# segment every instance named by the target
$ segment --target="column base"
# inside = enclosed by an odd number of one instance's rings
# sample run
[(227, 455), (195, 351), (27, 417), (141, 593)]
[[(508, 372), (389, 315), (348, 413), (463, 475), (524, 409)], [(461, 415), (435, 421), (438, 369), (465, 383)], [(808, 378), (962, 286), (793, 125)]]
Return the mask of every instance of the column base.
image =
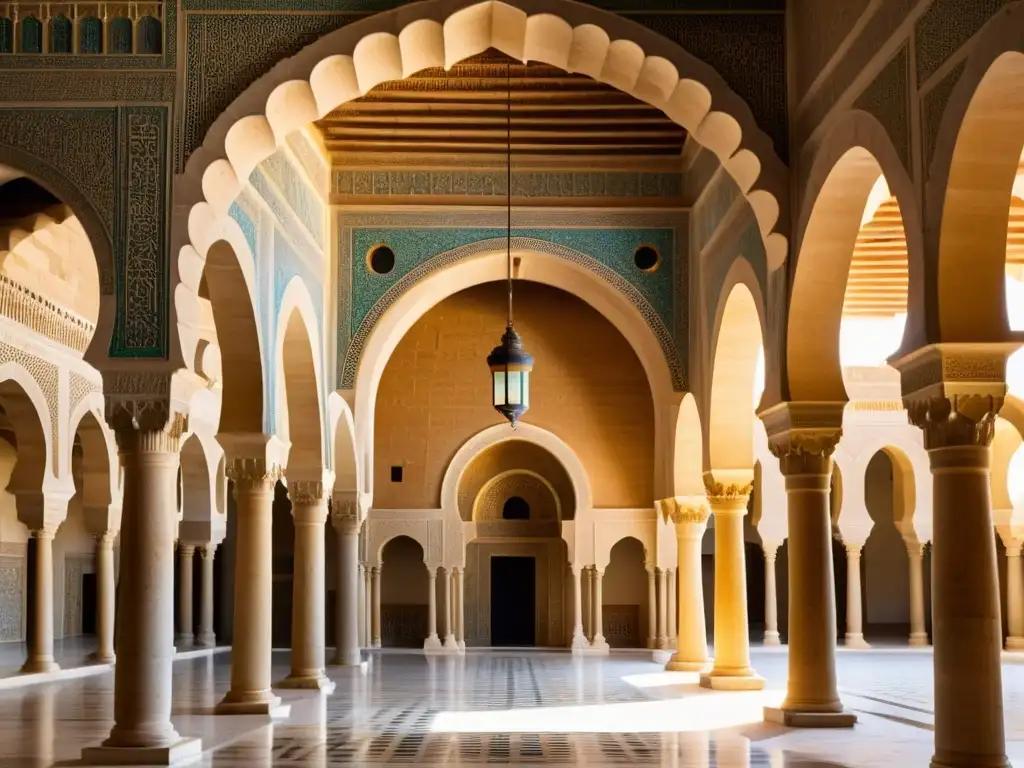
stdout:
[(586, 637), (581, 630), (577, 630), (574, 634), (572, 639), (571, 648), (573, 652), (588, 649), (590, 648), (590, 644)]
[(424, 642), (424, 651), (428, 652), (439, 652), (443, 650), (443, 646), (439, 638), (436, 634), (431, 634)]
[(368, 646), (372, 649), (379, 649), (382, 647), (381, 642), (379, 639), (374, 641)]
[(768, 630), (765, 634), (763, 642), (764, 646), (781, 646), (781, 639), (778, 631)]
[(930, 768), (1012, 768), (1010, 762), (1006, 756), (978, 755), (966, 753), (954, 753), (941, 756), (937, 754), (930, 760)]
[(179, 635), (175, 637), (175, 646), (177, 650), (185, 649), (189, 649), (193, 647), (195, 643), (195, 637), (191, 634), (186, 635)]
[(1011, 651), (1024, 651), (1024, 637), (1008, 637), (1006, 641), (1006, 650)]
[(600, 651), (606, 653), (610, 652), (610, 647), (602, 633), (594, 636), (591, 642), (591, 650)]
[(291, 705), (282, 705), (280, 698), (272, 695), (266, 698), (259, 698), (236, 700), (229, 692), (221, 702), (214, 709), (214, 715), (259, 715), (275, 719), (289, 717)]
[(763, 711), (765, 721), (793, 728), (851, 728), (857, 723), (857, 716), (850, 712), (813, 712), (784, 709), (780, 707), (765, 707)]
[(464, 640), (459, 640), (457, 643), (460, 651), (465, 652), (466, 648), (466, 644)]
[(313, 674), (309, 675), (290, 675), (279, 682), (276, 686), (283, 689), (294, 690), (314, 690), (321, 691), (325, 693), (332, 693), (335, 688), (335, 683), (328, 678), (325, 674)]
[(360, 650), (356, 649), (346, 650), (336, 649), (329, 666), (354, 667), (360, 666), (363, 663)]
[[(929, 641), (927, 633), (912, 633), (909, 638), (909, 645), (912, 647), (925, 647), (929, 646)], [(1015, 638), (1021, 643), (1020, 648), (1024, 650), (1024, 638)], [(1009, 647), (1009, 642), (1012, 638), (1008, 638), (1008, 649)]]
[(81, 761), (86, 764), (103, 766), (140, 765), (172, 766), (184, 762), (190, 762), (202, 754), (202, 741), (197, 738), (186, 738), (168, 746), (158, 747), (116, 747), (100, 746), (83, 748), (81, 755)]
[(865, 640), (862, 633), (847, 633), (845, 637), (844, 646), (848, 648), (859, 649), (869, 649), (871, 646)]
[(709, 664), (711, 660), (706, 659), (702, 660), (688, 660), (684, 658), (680, 658), (678, 653), (675, 653), (665, 665), (665, 671), (686, 672), (706, 672)]
[(455, 638), (454, 634), (450, 634), (445, 637), (444, 643), (444, 648), (448, 651), (457, 652), (459, 649), (457, 640)]
[(116, 655), (112, 653), (106, 654), (97, 651), (88, 655), (87, 660), (88, 661), (95, 664), (114, 664), (116, 660)]
[(196, 645), (207, 648), (212, 648), (216, 647), (216, 635), (212, 632), (208, 634), (200, 634), (196, 640)]
[(701, 674), (699, 683), (700, 687), (713, 690), (736, 691), (763, 690), (765, 686), (765, 680), (751, 670), (738, 675), (717, 673), (713, 670)]
[(61, 669), (58, 663), (56, 663), (52, 657), (44, 658), (28, 659), (20, 669), (20, 674), (39, 674), (57, 672)]
[(654, 648), (654, 650), (664, 650), (669, 648), (668, 641), (667, 637), (659, 637), (656, 641)]

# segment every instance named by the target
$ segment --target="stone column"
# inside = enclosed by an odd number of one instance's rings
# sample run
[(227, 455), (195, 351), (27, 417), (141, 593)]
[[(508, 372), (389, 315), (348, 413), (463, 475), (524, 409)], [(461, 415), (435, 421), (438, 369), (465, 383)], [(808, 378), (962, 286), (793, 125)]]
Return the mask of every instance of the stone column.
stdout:
[(280, 467), (263, 458), (237, 458), (228, 463), (228, 476), (233, 482), (237, 510), (232, 661), (229, 691), (216, 709), (217, 714), (251, 714), (270, 715), (281, 705), (271, 688), (272, 510), (275, 486), (282, 474)]
[(322, 481), (303, 480), (290, 483), (289, 490), (294, 528), (291, 672), (279, 685), (284, 688), (333, 691), (334, 685), (327, 676), (325, 666), (325, 607), (326, 597), (325, 532), (324, 527), (328, 514), (328, 497)]
[(372, 568), (371, 577), (371, 647), (376, 648), (381, 648), (381, 580), (382, 564)]
[(454, 591), (454, 570), (451, 566), (443, 569), (445, 574), (444, 579), (445, 611), (445, 630), (444, 649), (451, 651), (458, 651), (458, 642), (455, 636), (455, 613), (453, 601)]
[(676, 575), (674, 570), (670, 568), (667, 571), (667, 630), (666, 634), (668, 647), (674, 649), (676, 642), (676, 628), (678, 611), (676, 597)]
[(119, 599), (117, 629), (117, 662), (114, 669), (114, 727), (102, 746), (83, 749), (82, 761), (94, 764), (169, 764), (199, 756), (202, 743), (197, 739), (182, 739), (171, 724), (174, 604), (174, 556), (173, 543), (177, 522), (176, 507), (178, 452), (183, 419), (176, 415), (168, 429), (148, 431), (120, 429), (116, 432), (124, 476)]
[(583, 623), (583, 613), (581, 580), (582, 574), (586, 570), (574, 564), (571, 569), (572, 573), (574, 594), (573, 599), (574, 618), (572, 642), (571, 647), (574, 652), (578, 652), (590, 647), (586, 636)]
[(665, 568), (657, 568), (658, 583), (657, 594), (657, 627), (656, 648), (660, 649), (664, 649), (668, 647), (667, 633), (667, 573)]
[(665, 500), (662, 504), (662, 509), (675, 525), (677, 541), (677, 579), (679, 603), (684, 607), (679, 616), (676, 651), (665, 667), (671, 671), (703, 671), (708, 663), (707, 635), (704, 608), (701, 546), (710, 512), (707, 500), (703, 497), (679, 497)]
[(584, 635), (587, 639), (588, 645), (593, 638), (593, 603), (592, 566), (585, 566), (582, 570), (583, 610), (583, 625)]
[(460, 567), (454, 568), (455, 586), (455, 626), (456, 640), (459, 650), (465, 650), (465, 636), (464, 621), (465, 617), (464, 600), (464, 569)]
[(715, 517), (715, 591), (714, 614), (714, 662), (712, 670), (700, 676), (701, 687), (728, 690), (761, 690), (765, 681), (755, 673), (750, 663), (748, 615), (747, 610), (743, 522), (752, 485), (752, 472), (744, 472), (740, 482), (723, 482), (708, 474), (705, 478), (711, 510)]
[[(787, 493), (789, 588), (789, 658), (787, 695), (780, 708), (765, 708), (765, 720), (793, 727), (853, 727), (857, 716), (844, 711), (838, 694), (835, 659), (836, 639), (836, 616), (831, 538), (830, 491), (833, 451), (841, 436), (842, 404), (794, 404), (790, 403), (762, 415), (768, 432), (770, 449), (779, 459)], [(792, 428), (792, 420), (813, 421), (810, 415), (798, 413), (801, 407), (827, 410), (819, 419), (825, 422), (821, 427), (803, 430)]]
[(845, 647), (856, 648), (870, 648), (863, 635), (862, 608), (861, 569), (861, 556), (863, 543), (850, 542), (846, 544), (847, 562), (847, 623), (845, 639)]
[(765, 556), (765, 621), (766, 627), (764, 639), (764, 646), (780, 646), (780, 636), (778, 630), (777, 608), (776, 563), (777, 552), (780, 545), (774, 542), (763, 542), (763, 549)]
[[(1024, 571), (1022, 571), (1021, 550), (1021, 541), (1012, 541), (1006, 546), (1007, 568), (1007, 587), (1006, 591), (1008, 636), (1006, 642), (1006, 649), (1013, 651), (1024, 650), (1024, 599)], [(922, 627), (923, 625), (923, 610), (922, 612)]]
[(194, 644), (193, 592), (193, 558), (196, 546), (182, 542), (178, 546), (179, 562), (179, 588), (178, 592), (179, 604), (179, 630), (175, 640), (176, 648), (181, 649), (188, 649)]
[(427, 566), (428, 574), (428, 635), (424, 643), (424, 649), (428, 651), (437, 651), (443, 647), (437, 632), (437, 603), (436, 568)]
[[(933, 477), (932, 594), (932, 636), (935, 668), (934, 725), (935, 752), (931, 764), (934, 768), (999, 767), (1010, 765), (1006, 757), (1001, 670), (1001, 608), (990, 490), (991, 447), (997, 415), (1002, 407), (1006, 389), (1003, 379), (1007, 357), (1017, 344), (965, 345), (938, 344), (921, 349), (894, 363), (901, 373), (904, 401), (911, 422), (922, 428)], [(944, 372), (956, 372), (956, 380), (943, 381)]]
[[(924, 545), (916, 541), (907, 542), (909, 563), (910, 610), (911, 630), (909, 642), (912, 647), (923, 647), (929, 644), (925, 618), (923, 567)], [(1017, 563), (1019, 568), (1019, 557), (1020, 547), (1017, 551), (1018, 555)], [(1014, 616), (1011, 608), (1010, 617)], [(1008, 548), (1007, 553), (1009, 558), (1010, 552)], [(1008, 577), (1010, 572), (1008, 567)]]
[(34, 568), (35, 582), (34, 605), (34, 619), (28, 651), (27, 659), (20, 671), (26, 674), (52, 672), (61, 669), (54, 659), (54, 636), (53, 619), (54, 613), (53, 588), (53, 541), (57, 527), (45, 527), (31, 531), (36, 543)]
[(117, 533), (110, 531), (96, 537), (95, 565), (97, 592), (97, 651), (90, 657), (98, 663), (111, 663), (115, 661), (114, 645), (115, 611), (115, 602), (116, 586), (115, 582), (113, 544)]
[(656, 569), (652, 566), (647, 568), (648, 584), (648, 630), (647, 647), (655, 650), (658, 646), (657, 618), (658, 614)]
[(364, 564), (360, 562), (358, 565), (357, 580), (357, 597), (358, 635), (360, 647), (365, 647), (369, 645), (367, 638), (368, 617), (366, 609), (367, 601), (366, 578), (367, 574)]
[(609, 646), (603, 634), (603, 601), (602, 584), (604, 569), (595, 566), (593, 574), (594, 578), (593, 582), (594, 622), (594, 636), (591, 644), (592, 648), (604, 651), (608, 650)]
[(210, 648), (216, 647), (216, 637), (214, 629), (214, 560), (217, 544), (210, 543), (200, 548), (201, 570), (201, 595), (199, 633), (197, 639), (198, 644), (203, 647)]
[(341, 666), (357, 666), (361, 663), (359, 618), (360, 608), (359, 592), (362, 581), (361, 567), (358, 562), (359, 550), (359, 530), (360, 524), (357, 502), (353, 499), (343, 499), (336, 496), (333, 503), (332, 521), (337, 537), (335, 624), (335, 655), (332, 663)]

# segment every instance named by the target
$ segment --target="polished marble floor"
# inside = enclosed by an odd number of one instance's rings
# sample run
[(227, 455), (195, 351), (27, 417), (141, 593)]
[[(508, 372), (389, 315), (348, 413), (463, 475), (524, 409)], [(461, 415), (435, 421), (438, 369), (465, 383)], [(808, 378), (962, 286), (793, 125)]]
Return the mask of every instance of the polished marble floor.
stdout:
[[(931, 652), (877, 650), (839, 653), (840, 682), (846, 704), (861, 717), (854, 731), (792, 731), (761, 722), (761, 707), (782, 699), (786, 669), (785, 652), (754, 650), (754, 664), (768, 682), (765, 692), (725, 693), (699, 690), (694, 674), (663, 672), (658, 665), (638, 655), (575, 660), (566, 653), (520, 652), (470, 652), (465, 658), (426, 658), (419, 654), (377, 653), (365, 673), (331, 669), (337, 688), (332, 695), (282, 692), (293, 711), (287, 719), (270, 724), (258, 717), (214, 717), (209, 712), (228, 686), (228, 654), (175, 663), (174, 722), (182, 735), (203, 737), (206, 753), (196, 765), (206, 768), (244, 768), (354, 766), (579, 766), (659, 766), (670, 768), (772, 766), (869, 768), (927, 766), (932, 751)], [(0, 767), (35, 768), (74, 764), (83, 746), (102, 740), (111, 726), (113, 675), (107, 674), (0, 694)], [(1024, 765), (1024, 664), (1009, 662), (1003, 666), (1009, 752)], [(275, 654), (275, 675), (287, 674), (287, 654)]]

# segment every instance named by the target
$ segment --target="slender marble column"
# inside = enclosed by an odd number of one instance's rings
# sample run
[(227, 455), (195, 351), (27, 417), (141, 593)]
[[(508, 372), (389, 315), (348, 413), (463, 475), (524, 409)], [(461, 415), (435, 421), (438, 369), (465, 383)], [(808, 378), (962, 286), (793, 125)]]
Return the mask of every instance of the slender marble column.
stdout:
[(115, 661), (114, 645), (115, 611), (115, 583), (113, 545), (116, 535), (112, 530), (96, 537), (95, 563), (97, 590), (97, 649), (91, 658), (98, 663), (111, 663)]
[(217, 714), (253, 714), (270, 715), (280, 706), (280, 700), (271, 690), (271, 675), (272, 527), (272, 509), (275, 485), (281, 476), (281, 468), (260, 458), (238, 458), (229, 463), (228, 476), (233, 481), (237, 512), (236, 535), (236, 561), (231, 679), (229, 690), (216, 709)]
[(34, 623), (26, 661), (20, 671), (27, 674), (58, 671), (60, 668), (54, 659), (53, 600), (53, 541), (57, 528), (41, 528), (31, 532), (36, 542), (34, 575), (35, 579)]
[(708, 497), (715, 520), (714, 662), (711, 672), (701, 674), (700, 683), (701, 687), (730, 690), (758, 690), (763, 688), (765, 680), (756, 674), (750, 664), (743, 523), (751, 488), (750, 484), (724, 484), (712, 481), (708, 486)]
[(678, 612), (676, 598), (676, 575), (674, 569), (669, 568), (666, 573), (667, 587), (667, 630), (666, 634), (668, 647), (674, 649), (676, 645), (677, 621)]
[(668, 647), (667, 633), (667, 574), (666, 569), (658, 568), (657, 571), (658, 582), (657, 597), (657, 628), (656, 647), (659, 649), (664, 649)]
[(863, 544), (851, 542), (846, 544), (847, 560), (847, 630), (845, 638), (845, 646), (855, 648), (867, 648), (871, 646), (864, 640), (862, 624), (861, 556)]
[(464, 622), (465, 618), (464, 595), (464, 569), (460, 567), (454, 568), (455, 586), (455, 602), (456, 610), (455, 614), (456, 638), (457, 645), (460, 650), (466, 650)]
[[(366, 578), (366, 573), (364, 563), (359, 563), (357, 575), (358, 635), (359, 643), (360, 647), (365, 647), (369, 645), (367, 638), (367, 630), (368, 624), (366, 608), (367, 601)], [(357, 544), (357, 554), (358, 552), (358, 542)]]
[(428, 566), (428, 635), (424, 643), (424, 649), (428, 651), (437, 651), (443, 647), (437, 632), (437, 600), (436, 569)]
[(372, 568), (371, 577), (371, 647), (376, 648), (381, 648), (381, 580), (382, 564)]
[(193, 559), (196, 546), (182, 542), (178, 546), (179, 562), (179, 594), (179, 630), (175, 640), (176, 648), (181, 649), (188, 649), (194, 644), (193, 588)]
[[(925, 616), (923, 571), (923, 559), (924, 545), (915, 541), (907, 542), (909, 565), (910, 606), (911, 632), (909, 640), (910, 645), (916, 647), (928, 646), (929, 641), (926, 627)], [(1009, 638), (1007, 644), (1008, 649), (1010, 645)]]
[(593, 605), (592, 566), (585, 566), (582, 570), (583, 610), (583, 622), (584, 634), (589, 645), (593, 638)]
[(114, 669), (114, 726), (103, 746), (83, 749), (83, 762), (102, 765), (185, 761), (202, 753), (199, 739), (181, 739), (171, 722), (174, 598), (173, 542), (175, 534), (178, 455), (181, 421), (176, 418), (168, 431), (138, 431), (120, 430), (116, 433), (124, 475), (123, 512), (121, 531), (121, 569), (117, 629), (117, 662)]
[(358, 666), (361, 662), (359, 627), (361, 567), (358, 563), (359, 530), (358, 508), (354, 500), (343, 500), (336, 497), (334, 501), (332, 521), (337, 537), (335, 632), (335, 654), (332, 664), (343, 666)]
[(1020, 541), (1013, 541), (1006, 547), (1007, 567), (1007, 587), (1006, 591), (1008, 634), (1006, 642), (1006, 649), (1014, 651), (1024, 650), (1024, 600), (1024, 573), (1022, 573), (1021, 546)]
[(652, 566), (647, 569), (648, 583), (648, 630), (647, 647), (655, 650), (658, 646), (658, 633), (657, 629), (658, 611), (657, 594), (656, 569)]
[(777, 607), (776, 560), (779, 544), (772, 542), (766, 542), (762, 545), (765, 556), (765, 621), (766, 627), (764, 639), (764, 646), (780, 646), (780, 636), (778, 630)]
[(704, 606), (701, 545), (710, 511), (705, 497), (680, 497), (666, 502), (669, 515), (675, 525), (677, 541), (677, 576), (679, 603), (684, 607), (679, 616), (676, 651), (665, 667), (671, 671), (703, 671), (708, 663), (707, 635)]
[(290, 484), (289, 493), (292, 503), (294, 534), (291, 671), (279, 685), (284, 688), (333, 691), (334, 686), (325, 673), (325, 584), (326, 578), (324, 526), (328, 515), (328, 497), (321, 481), (297, 481)]
[(458, 651), (458, 642), (455, 636), (455, 608), (453, 600), (455, 592), (454, 585), (454, 570), (451, 566), (443, 569), (445, 574), (444, 579), (445, 611), (445, 630), (444, 649), (451, 651)]
[[(769, 434), (772, 452), (779, 457), (787, 493), (789, 545), (789, 658), (787, 695), (780, 708), (765, 708), (766, 720), (794, 727), (853, 727), (857, 716), (845, 711), (838, 694), (835, 657), (836, 641), (836, 614), (831, 540), (830, 491), (833, 452), (841, 434), (838, 424), (833, 427), (806, 430), (787, 430), (777, 438)], [(829, 421), (841, 423), (841, 404)]]
[(197, 639), (198, 644), (203, 647), (212, 648), (216, 646), (216, 636), (214, 630), (214, 560), (217, 544), (210, 543), (200, 549), (201, 567), (201, 593), (199, 633)]
[(594, 603), (594, 637), (591, 644), (593, 648), (600, 650), (608, 650), (609, 646), (603, 634), (603, 598), (602, 585), (604, 570), (595, 566), (594, 571), (593, 589), (594, 593), (593, 599)]
[(583, 595), (581, 586), (582, 574), (586, 570), (574, 564), (571, 568), (573, 581), (573, 606), (574, 614), (573, 633), (571, 645), (573, 652), (579, 652), (589, 647), (589, 642), (586, 636), (583, 621)]

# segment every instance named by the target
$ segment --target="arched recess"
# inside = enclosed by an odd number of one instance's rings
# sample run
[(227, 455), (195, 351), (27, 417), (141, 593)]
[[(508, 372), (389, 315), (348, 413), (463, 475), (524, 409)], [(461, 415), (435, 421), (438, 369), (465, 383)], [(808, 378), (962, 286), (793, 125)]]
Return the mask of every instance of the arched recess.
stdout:
[(312, 300), (301, 278), (296, 277), (286, 287), (278, 317), (276, 362), (277, 397), (275, 434), (290, 445), (288, 460), (289, 479), (320, 479), (325, 468), (322, 410), (320, 404), (320, 394), (323, 390), (318, 325)]
[(120, 470), (113, 438), (101, 417), (103, 402), (102, 395), (95, 393), (96, 397), (85, 397), (71, 415), (66, 461), (68, 467), (72, 467), (74, 446), (76, 436), (81, 446), (82, 495), (81, 500), (88, 524), (91, 509), (107, 511), (111, 505), (120, 507)]
[(517, 0), (512, 4), (487, 0), (429, 0), (415, 6), (373, 15), (321, 38), (256, 81), (211, 125), (202, 147), (190, 156), (177, 198), (209, 201), (220, 211), (226, 211), (255, 167), (283, 143), (288, 134), (386, 81), (400, 79), (428, 67), (446, 67), (493, 47), (518, 60), (538, 61), (598, 79), (659, 108), (717, 155), (749, 200), (769, 253), (785, 253), (787, 174), (768, 137), (758, 128), (748, 108), (714, 70), (665, 37), (611, 12), (565, 0)]
[(980, 34), (947, 103), (935, 140), (926, 189), (929, 246), (939, 253), (934, 284), (936, 288), (932, 341), (953, 342), (999, 342), (1015, 338), (1008, 330), (1004, 276), (1011, 195), (1024, 144), (1024, 95), (1018, 87), (1024, 72), (1024, 7), (1014, 4), (995, 16)]
[(1009, 481), (1010, 461), (1014, 454), (1022, 446), (1022, 435), (1012, 423), (1003, 418), (996, 419), (995, 434), (991, 448), (992, 459), (990, 481), (993, 515), (994, 521), (997, 527), (1013, 523), (1015, 499), (1011, 498)]
[(713, 350), (709, 416), (709, 424), (706, 432), (705, 470), (741, 470), (752, 473), (754, 465), (755, 388), (764, 335), (764, 309), (756, 297), (761, 296), (753, 270), (746, 260), (736, 259), (717, 305)]
[[(328, 406), (333, 448), (332, 452), (333, 468), (335, 475), (334, 488), (337, 493), (357, 494), (359, 489), (359, 473), (358, 456), (356, 448), (355, 425), (351, 409), (346, 401), (335, 391), (328, 396)], [(369, 499), (365, 504), (365, 509), (370, 507)]]
[(384, 647), (422, 647), (428, 632), (435, 630), (428, 627), (428, 601), (429, 593), (428, 566), (424, 563), (426, 550), (423, 543), (413, 536), (402, 534), (389, 539), (379, 549), (380, 578), (381, 640)]
[[(397, 345), (413, 325), (434, 306), (449, 296), (476, 285), (506, 279), (506, 253), (495, 246), (471, 255), (463, 255), (452, 263), (408, 284), (379, 316), (366, 336), (355, 377), (354, 410), (360, 467), (366, 484), (361, 490), (368, 493), (373, 471), (373, 429), (378, 389), (382, 375)], [(670, 430), (659, 414), (668, 414), (673, 393), (672, 377), (662, 346), (641, 312), (615, 285), (574, 261), (542, 251), (513, 249), (513, 257), (520, 259), (519, 279), (545, 284), (572, 294), (591, 306), (613, 325), (629, 343), (644, 369), (650, 384), (655, 416), (655, 492), (667, 495), (669, 479), (668, 467)]]
[(650, 559), (650, 554), (645, 549), (643, 542), (633, 536), (624, 536), (611, 547), (603, 580), (602, 607), (604, 623), (603, 631), (610, 646), (614, 648), (647, 648), (647, 636), (649, 604), (646, 566)]
[(17, 453), (17, 460), (7, 490), (13, 494), (22, 492), (33, 493), (42, 492), (44, 484), (54, 478), (52, 445), (57, 439), (47, 399), (33, 376), (19, 364), (9, 362), (0, 365), (0, 404), (14, 428)]
[(704, 493), (703, 474), (704, 469), (702, 428), (696, 400), (692, 393), (687, 393), (681, 402), (676, 423), (673, 458), (673, 474), (672, 495), (677, 496), (700, 495)]
[(192, 434), (183, 443), (180, 451), (181, 485), (183, 521), (210, 522), (216, 509), (215, 490), (210, 463), (203, 445), (198, 435)]
[(847, 402), (840, 357), (840, 331), (851, 266), (866, 207), (878, 179), (883, 176), (898, 204), (907, 251), (908, 290), (907, 319), (901, 348), (913, 348), (925, 338), (925, 282), (923, 226), (913, 184), (884, 128), (871, 114), (853, 110), (827, 136), (812, 167), (799, 224), (798, 254), (793, 270), (792, 292), (787, 323), (785, 369), (790, 399), (797, 401)]

